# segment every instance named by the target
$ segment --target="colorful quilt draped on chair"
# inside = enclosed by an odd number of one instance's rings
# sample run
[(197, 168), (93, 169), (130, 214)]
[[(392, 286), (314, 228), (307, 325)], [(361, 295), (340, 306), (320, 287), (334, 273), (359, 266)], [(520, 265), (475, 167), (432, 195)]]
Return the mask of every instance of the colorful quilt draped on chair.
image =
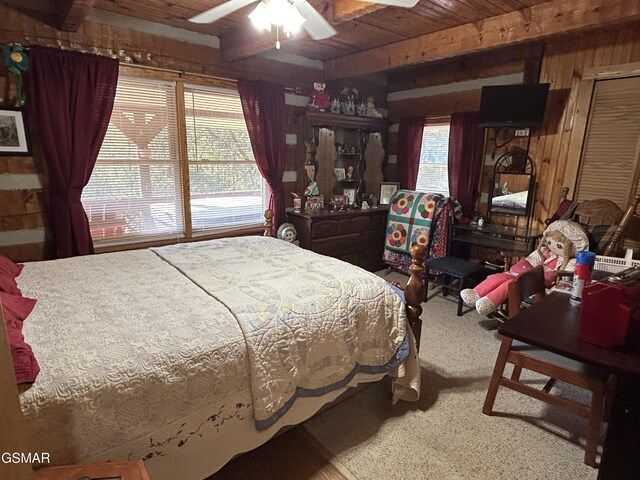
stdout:
[(428, 251), (427, 259), (446, 256), (449, 230), (449, 226), (454, 217), (459, 219), (463, 213), (458, 201), (450, 197), (445, 197), (439, 194), (419, 192), (408, 190), (397, 190), (390, 199), (385, 240), (385, 247), (383, 259), (387, 265), (407, 272), (411, 263), (410, 247), (415, 243), (426, 246)]

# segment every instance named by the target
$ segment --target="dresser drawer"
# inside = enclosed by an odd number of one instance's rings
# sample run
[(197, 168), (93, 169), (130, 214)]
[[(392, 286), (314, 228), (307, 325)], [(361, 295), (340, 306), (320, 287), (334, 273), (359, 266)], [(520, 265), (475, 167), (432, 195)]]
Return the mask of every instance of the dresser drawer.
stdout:
[(358, 252), (361, 247), (359, 243), (360, 234), (357, 233), (351, 234), (325, 238), (323, 239), (313, 241), (312, 251), (334, 257), (338, 257), (349, 254)]
[(365, 250), (375, 248), (383, 248), (384, 244), (385, 232), (382, 230), (372, 230), (372, 231), (361, 232), (361, 250)]
[(383, 253), (383, 248), (379, 248), (365, 251), (360, 253), (359, 265), (363, 268), (373, 271), (383, 269), (385, 265), (382, 259)]
[(370, 229), (371, 227), (371, 216), (357, 216), (355, 217), (329, 219), (324, 219), (314, 222), (312, 226), (312, 237), (314, 239), (359, 232)]

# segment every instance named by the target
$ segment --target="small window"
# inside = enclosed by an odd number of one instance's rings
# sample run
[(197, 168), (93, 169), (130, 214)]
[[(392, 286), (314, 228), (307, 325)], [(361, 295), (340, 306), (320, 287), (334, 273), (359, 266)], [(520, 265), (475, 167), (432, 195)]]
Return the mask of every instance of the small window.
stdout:
[(447, 122), (446, 124), (433, 124), (425, 125), (424, 129), (420, 161), (416, 186), (416, 190), (432, 193), (440, 193), (448, 197), (449, 193), (448, 170), (448, 157), (449, 135), (450, 126)]

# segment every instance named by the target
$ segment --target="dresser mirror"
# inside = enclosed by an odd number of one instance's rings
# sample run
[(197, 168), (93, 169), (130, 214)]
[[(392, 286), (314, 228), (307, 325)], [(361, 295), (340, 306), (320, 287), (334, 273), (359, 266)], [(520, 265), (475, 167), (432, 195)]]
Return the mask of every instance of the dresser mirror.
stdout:
[(535, 185), (534, 165), (532, 159), (528, 156), (526, 151), (521, 149), (513, 149), (500, 157), (496, 161), (489, 190), (488, 209), (489, 217), (496, 215), (512, 215), (525, 218), (527, 228), (528, 228), (532, 211)]

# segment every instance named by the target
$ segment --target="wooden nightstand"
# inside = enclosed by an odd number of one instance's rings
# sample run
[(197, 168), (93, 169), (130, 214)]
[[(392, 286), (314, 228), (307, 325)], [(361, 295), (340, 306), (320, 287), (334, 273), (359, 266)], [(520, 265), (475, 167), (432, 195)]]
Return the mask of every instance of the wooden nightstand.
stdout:
[(96, 479), (121, 480), (150, 480), (142, 459), (137, 461), (121, 461), (84, 464), (65, 466), (47, 467), (35, 470), (33, 480), (77, 480), (85, 476), (92, 480)]

